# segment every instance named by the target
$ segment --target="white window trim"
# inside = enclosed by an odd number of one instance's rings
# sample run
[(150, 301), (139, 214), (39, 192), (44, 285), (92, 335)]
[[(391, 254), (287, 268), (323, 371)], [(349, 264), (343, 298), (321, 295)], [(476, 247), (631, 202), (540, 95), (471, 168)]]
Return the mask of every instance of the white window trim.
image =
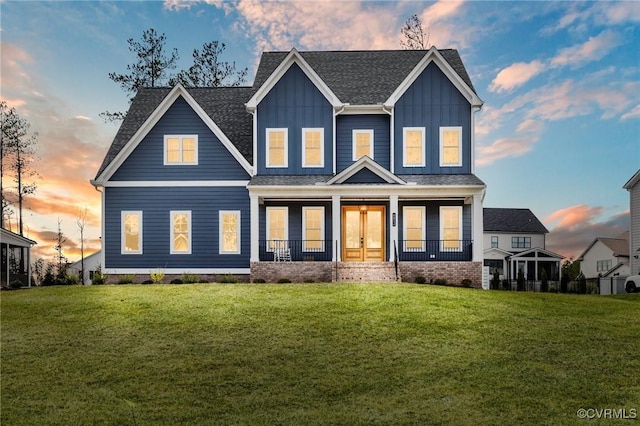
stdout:
[[(449, 126), (447, 127), (440, 127), (439, 138), (440, 136), (440, 145), (439, 149), (440, 163), (440, 167), (462, 167), (462, 126)], [(458, 132), (458, 163), (444, 163), (444, 131), (457, 130)]]
[[(288, 128), (267, 128), (265, 132), (265, 162), (266, 160), (265, 167), (268, 168), (284, 168), (288, 167)], [(270, 152), (269, 145), (270, 139), (269, 135), (273, 132), (284, 132), (284, 165), (270, 165)]]
[[(324, 128), (302, 128), (302, 167), (307, 168), (324, 168)], [(320, 132), (320, 165), (310, 165), (306, 164), (306, 142), (307, 144), (306, 133), (309, 132)]]
[[(219, 254), (241, 254), (241, 211), (237, 210), (219, 210)], [(236, 234), (236, 244), (238, 249), (233, 251), (225, 251), (223, 246), (224, 236), (224, 224), (223, 219), (224, 215), (235, 215), (237, 218), (237, 224), (238, 228)]]
[[(126, 255), (130, 255), (143, 254), (143, 211), (121, 211), (121, 254)], [(140, 221), (139, 225), (140, 229), (139, 236), (139, 245), (140, 249), (137, 251), (127, 251), (125, 247), (125, 216), (131, 214), (135, 214), (139, 215)]]
[[(170, 254), (192, 254), (192, 222), (191, 211), (170, 211)], [(188, 223), (187, 222), (188, 227), (187, 231), (188, 235), (188, 246), (187, 250), (183, 251), (174, 251), (174, 216), (179, 214), (186, 214)]]
[(460, 241), (462, 240), (463, 231), (462, 227), (463, 221), (463, 210), (461, 206), (440, 206), (439, 212), (440, 232), (440, 250), (443, 252), (459, 252), (463, 251), (462, 242), (457, 249), (447, 248), (444, 247), (444, 222), (443, 218), (444, 216), (443, 212), (447, 210), (458, 210), (458, 236), (457, 240)]
[(369, 134), (370, 140), (370, 151), (368, 156), (372, 159), (374, 159), (374, 130), (370, 129), (352, 129), (352, 161), (356, 161), (360, 158), (356, 158), (357, 146), (357, 140), (356, 135), (360, 133), (365, 133)]
[(303, 252), (325, 252), (325, 247), (324, 238), (321, 238), (321, 248), (307, 248), (307, 239), (306, 215), (306, 211), (311, 210), (321, 210), (320, 236), (325, 236), (325, 210), (324, 206), (310, 206), (308, 207), (302, 207), (302, 223), (303, 245)]
[[(403, 167), (425, 167), (426, 163), (426, 145), (425, 141), (426, 127), (403, 127)], [(407, 131), (421, 131), (422, 154), (421, 163), (419, 164), (407, 164)]]
[(266, 252), (274, 252), (273, 248), (271, 247), (269, 243), (272, 239), (270, 233), (270, 218), (271, 212), (278, 210), (284, 210), (285, 214), (284, 233), (284, 239), (286, 246), (281, 248), (288, 248), (289, 230), (289, 223), (288, 225), (289, 218), (289, 214), (288, 207), (284, 206), (277, 206), (272, 207), (266, 207)]
[[(199, 148), (198, 139), (198, 135), (164, 135), (163, 152), (163, 164), (166, 166), (171, 166), (194, 165), (198, 165), (198, 154)], [(168, 139), (175, 138), (180, 140), (180, 149), (181, 161), (177, 162), (168, 162), (167, 154), (168, 148)], [(183, 154), (182, 146), (182, 142), (184, 138), (193, 138), (195, 142), (194, 151), (194, 162), (186, 162), (182, 161), (182, 152)]]
[[(408, 252), (425, 252), (426, 228), (426, 206), (403, 206), (403, 234), (404, 238), (403, 247), (403, 251)], [(406, 211), (410, 209), (419, 209), (421, 212), (421, 220), (422, 224), (421, 237), (422, 242), (419, 250), (414, 249), (407, 246), (407, 238), (408, 232), (406, 216)]]

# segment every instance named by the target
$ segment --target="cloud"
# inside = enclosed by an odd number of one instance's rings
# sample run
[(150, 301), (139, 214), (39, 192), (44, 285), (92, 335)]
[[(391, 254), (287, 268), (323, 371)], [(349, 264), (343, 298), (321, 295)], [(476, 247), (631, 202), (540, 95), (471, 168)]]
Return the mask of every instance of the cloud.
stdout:
[(513, 64), (500, 71), (490, 85), (488, 90), (491, 92), (501, 92), (510, 91), (522, 85), (545, 69), (541, 61), (535, 60), (528, 63), (521, 62)]
[(584, 43), (561, 49), (556, 56), (551, 59), (549, 63), (550, 67), (558, 67), (569, 66), (576, 67), (585, 63), (602, 59), (608, 53), (620, 44), (620, 38), (612, 30), (606, 30), (596, 36), (591, 37)]
[(538, 141), (535, 139), (525, 137), (521, 138), (503, 138), (495, 140), (490, 146), (482, 146), (477, 148), (477, 156), (476, 165), (480, 167), (489, 165), (498, 160), (508, 157), (516, 157), (521, 156), (532, 150), (534, 144)]
[(629, 119), (640, 118), (640, 104), (638, 104), (626, 113), (621, 116), (621, 120), (623, 121)]

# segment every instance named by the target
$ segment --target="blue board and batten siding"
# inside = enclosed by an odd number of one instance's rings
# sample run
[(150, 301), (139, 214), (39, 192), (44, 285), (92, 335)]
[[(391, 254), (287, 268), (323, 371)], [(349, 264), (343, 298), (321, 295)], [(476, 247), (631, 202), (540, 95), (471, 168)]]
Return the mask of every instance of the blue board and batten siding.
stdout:
[[(274, 174), (278, 175), (287, 174), (299, 175), (312, 174), (331, 174), (333, 170), (333, 110), (331, 105), (318, 89), (304, 73), (297, 64), (293, 64), (285, 74), (268, 93), (260, 103), (257, 109), (257, 116), (258, 174)], [(288, 168), (267, 168), (265, 163), (266, 135), (266, 128), (288, 128)], [(302, 128), (324, 128), (324, 167), (302, 167)]]
[[(395, 172), (399, 174), (464, 174), (471, 173), (471, 109), (470, 104), (460, 92), (445, 75), (435, 63), (431, 63), (413, 83), (401, 97), (395, 105), (394, 120)], [(442, 126), (462, 126), (462, 167), (440, 167), (440, 150), (439, 131)], [(425, 167), (403, 167), (403, 131), (404, 127), (425, 127), (426, 157)]]
[[(248, 180), (250, 176), (183, 98), (179, 97), (128, 157), (110, 179), (112, 181), (166, 181), (189, 180)], [(198, 165), (164, 165), (164, 135), (198, 135)]]
[(374, 134), (374, 145), (373, 160), (388, 170), (390, 170), (390, 115), (381, 115), (373, 114), (371, 115), (341, 115), (336, 118), (336, 131), (337, 171), (338, 173), (347, 168), (354, 163), (353, 156), (353, 130), (373, 130)]
[[(187, 271), (191, 268), (248, 268), (250, 256), (250, 217), (248, 189), (239, 187), (230, 187), (216, 188), (212, 187), (140, 188), (121, 188), (107, 187), (105, 191), (105, 226), (106, 234), (103, 242), (106, 268), (134, 268), (148, 270), (162, 268), (178, 268)], [(241, 254), (219, 254), (219, 210), (241, 211)], [(143, 254), (121, 254), (121, 211), (143, 211)], [(191, 254), (170, 254), (171, 234), (170, 211), (191, 211)]]

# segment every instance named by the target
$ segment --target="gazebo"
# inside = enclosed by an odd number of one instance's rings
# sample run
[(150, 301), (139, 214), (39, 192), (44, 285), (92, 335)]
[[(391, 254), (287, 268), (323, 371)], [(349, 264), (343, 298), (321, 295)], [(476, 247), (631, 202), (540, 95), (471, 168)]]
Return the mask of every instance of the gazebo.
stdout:
[(36, 242), (5, 229), (0, 229), (0, 252), (1, 262), (0, 282), (3, 287), (8, 286), (15, 281), (19, 281), (24, 285), (31, 286), (31, 255), (30, 251), (32, 246), (36, 244)]

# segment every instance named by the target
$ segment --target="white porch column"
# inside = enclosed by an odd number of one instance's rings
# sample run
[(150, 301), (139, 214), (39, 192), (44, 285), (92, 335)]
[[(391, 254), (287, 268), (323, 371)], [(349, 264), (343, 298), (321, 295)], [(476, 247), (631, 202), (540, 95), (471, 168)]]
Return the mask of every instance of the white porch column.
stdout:
[(473, 251), (472, 260), (475, 262), (483, 262), (483, 243), (484, 239), (483, 234), (483, 215), (482, 194), (473, 194), (472, 207), (473, 233)]
[[(388, 257), (388, 261), (394, 261), (394, 247), (398, 247), (398, 238), (399, 234), (398, 227), (399, 222), (398, 201), (398, 195), (392, 195), (389, 197), (390, 221), (391, 225), (389, 233), (390, 239), (390, 244)], [(394, 246), (394, 242), (396, 243)]]
[(341, 218), (341, 197), (338, 195), (332, 195), (332, 240), (331, 242), (333, 255), (332, 257), (332, 261), (341, 261), (341, 230), (340, 226)]
[(251, 240), (250, 261), (253, 262), (259, 262), (259, 197), (256, 195), (250, 195), (250, 236)]

